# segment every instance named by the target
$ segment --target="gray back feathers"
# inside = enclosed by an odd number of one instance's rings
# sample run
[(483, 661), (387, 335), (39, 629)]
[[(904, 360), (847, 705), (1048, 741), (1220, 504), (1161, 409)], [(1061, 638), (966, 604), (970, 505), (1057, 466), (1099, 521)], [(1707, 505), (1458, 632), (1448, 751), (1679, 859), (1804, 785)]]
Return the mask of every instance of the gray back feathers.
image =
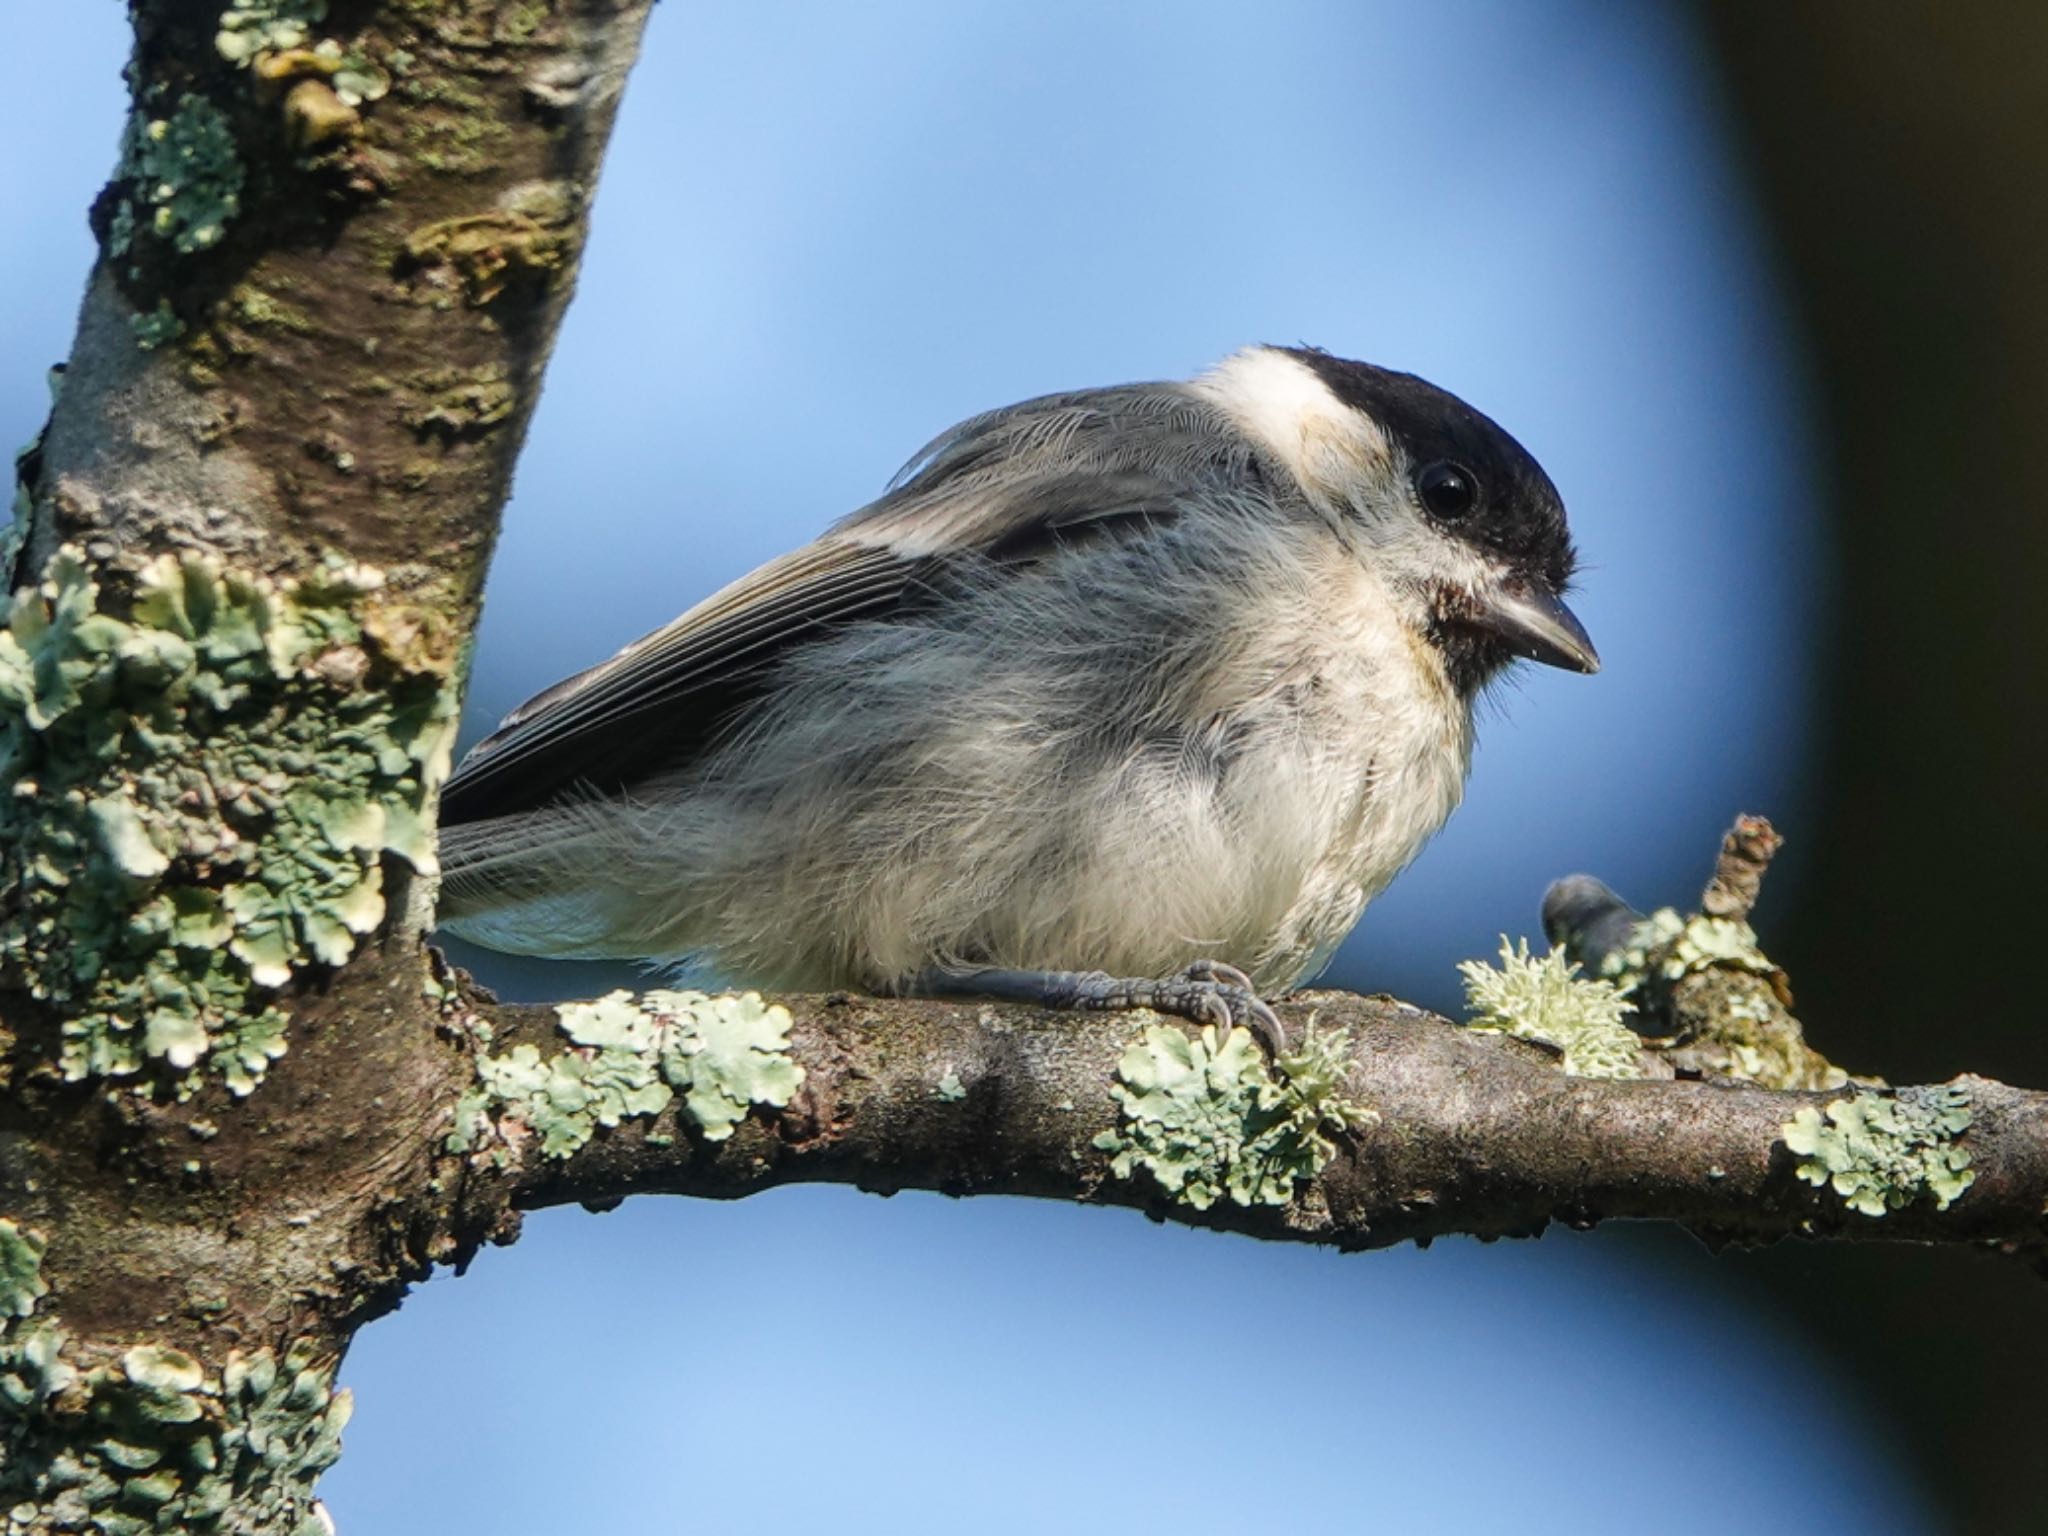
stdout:
[[(1224, 484), (1243, 476), (1252, 451), (1182, 386), (1161, 384), (1051, 396), (973, 418), (925, 447), (878, 501), (847, 518), (818, 540), (749, 574), (611, 659), (543, 692), (519, 708), (465, 759), (442, 792), (443, 826), (535, 809), (578, 787), (614, 792), (660, 768), (671, 771), (699, 753), (758, 692), (761, 680), (787, 651), (831, 629), (930, 598), (928, 587), (957, 562), (1030, 560), (1059, 544), (1117, 525), (1170, 517), (1188, 486)], [(1233, 445), (1220, 462), (1212, 462), (1219, 440)]]

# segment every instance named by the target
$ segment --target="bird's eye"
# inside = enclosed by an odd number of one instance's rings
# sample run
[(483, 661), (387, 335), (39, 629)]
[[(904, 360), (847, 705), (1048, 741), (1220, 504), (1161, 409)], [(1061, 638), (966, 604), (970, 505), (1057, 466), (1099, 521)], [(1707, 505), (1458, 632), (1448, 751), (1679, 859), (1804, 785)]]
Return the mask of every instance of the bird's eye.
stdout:
[(1417, 476), (1416, 486), (1423, 505), (1434, 516), (1444, 519), (1458, 519), (1470, 513), (1479, 501), (1477, 481), (1470, 471), (1453, 462), (1439, 461), (1424, 467)]

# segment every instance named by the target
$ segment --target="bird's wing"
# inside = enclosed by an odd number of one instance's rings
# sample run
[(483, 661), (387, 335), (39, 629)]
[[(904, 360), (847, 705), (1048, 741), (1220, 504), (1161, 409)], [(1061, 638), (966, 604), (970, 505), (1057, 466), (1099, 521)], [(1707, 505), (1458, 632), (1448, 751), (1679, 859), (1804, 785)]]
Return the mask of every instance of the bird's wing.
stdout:
[(1167, 452), (1143, 453), (1130, 439), (1170, 402), (1162, 387), (1149, 394), (1125, 390), (1061, 397), (970, 421), (931, 446), (887, 495), (805, 547), (767, 563), (606, 661), (557, 684), (522, 705), (465, 757), (443, 790), (440, 820), (448, 826), (536, 808), (579, 785), (607, 791), (689, 763), (757, 690), (767, 669), (788, 650), (835, 626), (888, 615), (929, 597), (948, 566), (965, 561), (1024, 563), (1085, 538), (1114, 533), (1138, 536), (1172, 517), (1183, 495), (1208, 472)]
[(602, 663), (559, 683), (523, 704), (465, 757), (443, 789), (440, 820), (449, 825), (532, 809), (577, 784), (617, 788), (691, 752), (691, 737), (706, 736), (746, 694), (748, 683), (786, 647), (827, 627), (885, 611), (899, 599), (915, 568), (888, 548), (825, 539), (771, 561)]

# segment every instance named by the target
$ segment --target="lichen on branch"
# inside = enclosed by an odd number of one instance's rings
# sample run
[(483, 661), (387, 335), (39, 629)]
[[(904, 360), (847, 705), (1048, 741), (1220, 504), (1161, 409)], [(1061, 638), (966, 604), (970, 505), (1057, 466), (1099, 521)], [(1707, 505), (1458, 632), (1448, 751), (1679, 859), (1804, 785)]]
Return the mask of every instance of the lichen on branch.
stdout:
[(1964, 1195), (1975, 1179), (1970, 1151), (1959, 1143), (1973, 1121), (1970, 1093), (1959, 1084), (1904, 1088), (1892, 1093), (1862, 1091), (1820, 1107), (1804, 1105), (1783, 1128), (1785, 1146), (1798, 1157), (1797, 1175), (1813, 1186), (1831, 1188), (1851, 1209), (1875, 1218), (1924, 1198), (1943, 1211)]
[(1239, 1206), (1284, 1205), (1337, 1155), (1333, 1137), (1373, 1121), (1374, 1112), (1346, 1095), (1350, 1037), (1342, 1030), (1307, 1031), (1298, 1050), (1279, 1059), (1277, 1076), (1248, 1030), (1234, 1028), (1220, 1038), (1212, 1025), (1194, 1037), (1179, 1028), (1154, 1023), (1123, 1053), (1111, 1091), (1122, 1111), (1119, 1127), (1097, 1136), (1095, 1148), (1109, 1153), (1116, 1177), (1129, 1180), (1141, 1169), (1177, 1200), (1203, 1211), (1225, 1196)]
[(503, 1166), (518, 1160), (518, 1149), (532, 1139), (543, 1159), (564, 1159), (585, 1146), (600, 1129), (660, 1115), (681, 1095), (686, 1111), (706, 1141), (724, 1141), (754, 1105), (787, 1106), (805, 1076), (789, 1053), (790, 1013), (754, 994), (722, 994), (657, 989), (638, 996), (621, 989), (593, 1002), (561, 1005), (557, 1025), (571, 1048), (546, 1055), (533, 1043), (520, 1043), (502, 1055), (478, 1053), (476, 1087), (459, 1103), (446, 1145), (450, 1152), (475, 1152)]
[[(430, 1268), (481, 1240), (465, 1206), (508, 1181), (440, 1177), (450, 1114), (475, 1079), (473, 1036), (445, 1030), (421, 988), (434, 863), (432, 821), (485, 559), (572, 281), (605, 145), (649, 1), (132, 0), (131, 105), (113, 175), (91, 212), (101, 249), (50, 425), (17, 461), (0, 624), (0, 1079), (8, 1110), (0, 1195), (0, 1528), (119, 1535), (161, 1530), (309, 1533), (328, 1529), (310, 1491), (348, 1411), (332, 1372), (353, 1331)], [(754, 1020), (727, 1046), (715, 1026), (654, 1069), (661, 1096), (696, 1107), (706, 1144), (798, 1078), (793, 1059), (760, 1060)], [(608, 1013), (577, 1027), (599, 1042)]]
[(1624, 993), (1609, 981), (1579, 975), (1579, 967), (1560, 950), (1533, 957), (1526, 938), (1514, 945), (1503, 935), (1497, 965), (1471, 960), (1460, 964), (1474, 1029), (1498, 1032), (1550, 1046), (1559, 1051), (1562, 1068), (1570, 1076), (1628, 1079), (1642, 1076), (1642, 1040), (1624, 1021), (1630, 1010)]

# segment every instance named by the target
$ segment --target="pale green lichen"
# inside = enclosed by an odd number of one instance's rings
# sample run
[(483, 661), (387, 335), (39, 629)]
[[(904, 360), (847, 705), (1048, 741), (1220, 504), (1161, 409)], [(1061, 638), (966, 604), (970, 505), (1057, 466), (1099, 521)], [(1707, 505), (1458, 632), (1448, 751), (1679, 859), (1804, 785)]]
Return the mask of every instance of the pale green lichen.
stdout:
[(304, 47), (328, 12), (328, 0), (232, 0), (221, 16), (215, 47), (223, 58), (235, 65), (247, 67), (263, 52), (278, 52)]
[(1630, 1009), (1622, 992), (1610, 982), (1582, 977), (1578, 966), (1556, 950), (1537, 958), (1531, 955), (1526, 938), (1515, 946), (1503, 935), (1498, 965), (1471, 960), (1460, 964), (1473, 1028), (1500, 1032), (1549, 1045), (1561, 1051), (1563, 1071), (1572, 1076), (1629, 1080), (1640, 1076), (1641, 1039), (1624, 1021)]
[(343, 105), (353, 108), (382, 98), (390, 89), (390, 76), (359, 57), (353, 57), (344, 61), (333, 78), (333, 88)]
[(130, 318), (137, 345), (141, 350), (150, 351), (177, 339), (185, 333), (186, 326), (171, 308), (167, 300), (160, 299), (153, 310), (138, 312)]
[(39, 1273), (46, 1240), (39, 1234), (25, 1229), (10, 1220), (0, 1217), (0, 1319), (29, 1317), (34, 1311), (37, 1303), (49, 1289)]
[(1674, 983), (1688, 975), (1712, 969), (1737, 969), (1768, 977), (1777, 975), (1777, 966), (1762, 952), (1753, 929), (1745, 922), (1698, 913), (1686, 918), (1669, 907), (1657, 910), (1637, 924), (1627, 945), (1608, 954), (1600, 965), (1601, 978), (1614, 982), (1625, 995), (1633, 995), (1647, 982)]
[(14, 1245), (5, 1260), (16, 1304), (0, 1321), (0, 1522), (8, 1532), (91, 1531), (106, 1536), (140, 1536), (149, 1532), (227, 1533), (262, 1530), (310, 1536), (332, 1530), (311, 1494), (314, 1480), (336, 1460), (352, 1403), (308, 1341), (295, 1341), (280, 1360), (272, 1351), (230, 1352), (217, 1377), (183, 1350), (150, 1341), (132, 1346), (116, 1361), (85, 1368), (66, 1355), (69, 1339), (53, 1318), (35, 1315), (48, 1288), (39, 1275), (42, 1238), (0, 1220), (0, 1248)]
[(239, 213), (244, 170), (228, 119), (204, 97), (187, 92), (168, 116), (150, 117), (138, 109), (126, 128), (117, 176), (130, 182), (131, 192), (116, 204), (109, 230), (108, 252), (116, 257), (130, 254), (145, 233), (181, 255), (214, 248), (224, 236), (226, 225)]
[(8, 1531), (79, 1530), (121, 1536), (167, 1531), (222, 1533), (262, 1530), (311, 1536), (332, 1530), (311, 1492), (316, 1478), (336, 1461), (352, 1405), (348, 1391), (333, 1388), (331, 1367), (318, 1366), (311, 1343), (299, 1340), (280, 1359), (268, 1349), (249, 1354), (232, 1350), (217, 1377), (183, 1351), (151, 1343), (130, 1348), (117, 1364), (82, 1372), (63, 1358), (65, 1336), (52, 1324), (40, 1323), (21, 1340), (0, 1340), (0, 1501)]
[(40, 1273), (46, 1238), (9, 1220), (0, 1222), (0, 1230), (4, 1230), (5, 1307), (0, 1307), (0, 1509), (6, 1508), (10, 1462), (21, 1437), (21, 1418), (72, 1386), (77, 1374), (61, 1358), (64, 1335), (47, 1319), (34, 1316), (50, 1288)]
[(1234, 1027), (1220, 1041), (1213, 1025), (1194, 1038), (1176, 1028), (1154, 1023), (1123, 1053), (1112, 1091), (1121, 1109), (1121, 1124), (1095, 1138), (1094, 1147), (1112, 1154), (1111, 1166), (1120, 1179), (1142, 1167), (1182, 1203), (1205, 1210), (1225, 1196), (1242, 1206), (1287, 1204), (1300, 1182), (1320, 1173), (1336, 1153), (1331, 1135), (1369, 1123), (1377, 1117), (1343, 1093), (1350, 1051), (1347, 1031), (1309, 1032), (1298, 1052), (1281, 1057), (1277, 1080), (1249, 1031)]
[(383, 856), (396, 855), (424, 873), (434, 868), (426, 804), (447, 763), (455, 710), (446, 667), (399, 651), (376, 597), (382, 578), (363, 567), (339, 567), (300, 582), (274, 582), (200, 556), (160, 557), (135, 574), (127, 603), (110, 602), (76, 549), (53, 556), (40, 581), (0, 605), (0, 782), (0, 879), (15, 895), (0, 915), (0, 977), (65, 1011), (62, 1069), (68, 1078), (132, 1075), (155, 1063), (187, 1094), (202, 1060), (237, 1093), (247, 1093), (285, 1048), (285, 1016), (266, 996), (313, 966), (339, 966), (384, 918)]
[(1961, 1197), (1975, 1179), (1970, 1152), (1957, 1142), (1973, 1121), (1968, 1089), (1955, 1084), (1900, 1089), (1893, 1095), (1867, 1090), (1820, 1107), (1805, 1106), (1782, 1129), (1784, 1144), (1800, 1159), (1795, 1172), (1807, 1183), (1832, 1188), (1852, 1209), (1876, 1218), (1925, 1196), (1931, 1197), (1937, 1209), (1945, 1209)]
[(391, 89), (390, 77), (359, 50), (346, 49), (335, 39), (325, 39), (314, 49), (315, 56), (333, 69), (328, 83), (344, 107), (355, 108), (382, 99)]
[[(220, 56), (238, 67), (255, 69), (273, 80), (308, 74), (324, 76), (340, 101), (350, 109), (381, 98), (391, 88), (388, 75), (359, 50), (350, 49), (334, 38), (310, 41), (328, 14), (328, 0), (233, 0), (221, 18), (215, 44)], [(283, 68), (264, 68), (282, 63)]]
[(942, 1102), (958, 1102), (966, 1097), (966, 1090), (956, 1070), (949, 1066), (941, 1076), (934, 1089), (933, 1097)]
[(526, 1135), (536, 1136), (542, 1156), (565, 1159), (590, 1141), (599, 1128), (661, 1114), (679, 1095), (707, 1141), (726, 1140), (753, 1105), (786, 1106), (803, 1080), (804, 1070), (789, 1055), (790, 1014), (753, 993), (712, 995), (694, 991), (654, 990), (638, 996), (620, 989), (594, 1002), (560, 1005), (557, 1024), (574, 1048), (545, 1057), (533, 1044), (520, 1044), (502, 1056), (479, 1055), (476, 1088), (459, 1103), (447, 1149), (457, 1152), (479, 1149), (495, 1135), (501, 1150)]
[(684, 1096), (685, 1106), (709, 1140), (725, 1140), (754, 1104), (786, 1106), (803, 1080), (803, 1071), (788, 1054), (791, 1017), (780, 1005), (767, 1005), (755, 994), (714, 996), (684, 993), (655, 995), (690, 999), (687, 1027), (674, 1056), (664, 1058), (663, 1071)]

